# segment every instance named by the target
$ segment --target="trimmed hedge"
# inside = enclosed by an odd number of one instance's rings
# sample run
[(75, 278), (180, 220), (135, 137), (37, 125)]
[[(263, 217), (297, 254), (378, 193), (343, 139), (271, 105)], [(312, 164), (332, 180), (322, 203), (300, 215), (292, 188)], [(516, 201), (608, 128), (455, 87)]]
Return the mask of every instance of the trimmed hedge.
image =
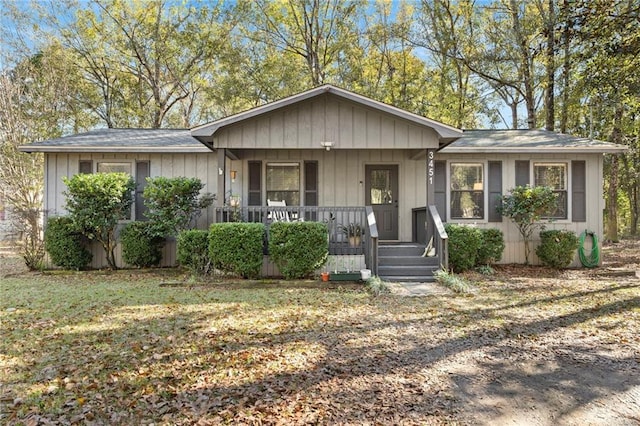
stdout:
[(271, 259), (278, 267), (283, 276), (288, 279), (297, 279), (311, 276), (316, 270), (326, 263), (328, 256), (328, 229), (326, 224), (315, 222), (277, 222), (270, 225), (269, 236), (269, 252)]
[(129, 222), (122, 230), (120, 234), (120, 238), (122, 246), (123, 261), (130, 265), (138, 267), (150, 267), (159, 265), (162, 258), (161, 249), (164, 239), (153, 235), (153, 225), (149, 222)]
[(209, 257), (213, 267), (222, 271), (239, 275), (245, 278), (255, 278), (260, 275), (263, 259), (263, 246), (265, 231), (265, 226), (261, 223), (218, 223), (210, 225), (209, 234)]
[(462, 272), (473, 268), (476, 264), (478, 252), (482, 242), (482, 235), (479, 229), (468, 226), (452, 224), (446, 224), (445, 228), (449, 238), (448, 245), (448, 252), (449, 266), (455, 272)]
[(81, 270), (86, 268), (92, 260), (92, 253), (87, 249), (88, 241), (81, 233), (76, 231), (73, 221), (70, 217), (52, 217), (48, 219), (46, 230), (44, 234), (44, 241), (45, 249), (49, 254), (52, 262), (57, 266), (67, 269)]
[(480, 229), (481, 235), (481, 243), (477, 255), (476, 266), (487, 265), (498, 262), (502, 257), (505, 247), (503, 232), (501, 230), (494, 228), (488, 228), (486, 229)]
[(536, 248), (536, 253), (544, 265), (558, 269), (567, 267), (573, 260), (579, 244), (578, 238), (574, 232), (561, 230), (546, 230), (540, 232), (541, 241), (540, 245)]
[(177, 240), (177, 259), (179, 264), (189, 269), (195, 275), (203, 275), (208, 272), (209, 260), (208, 250), (209, 242), (209, 233), (204, 230), (187, 230), (179, 233)]

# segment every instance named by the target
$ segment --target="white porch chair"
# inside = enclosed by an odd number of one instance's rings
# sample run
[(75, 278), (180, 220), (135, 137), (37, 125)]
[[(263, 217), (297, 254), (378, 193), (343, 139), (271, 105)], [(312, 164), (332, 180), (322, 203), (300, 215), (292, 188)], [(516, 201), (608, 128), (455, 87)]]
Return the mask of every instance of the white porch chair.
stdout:
[[(292, 220), (290, 216), (288, 211), (279, 209), (275, 210), (269, 212), (269, 218), (274, 222), (288, 222), (303, 221), (303, 219), (294, 219)], [(271, 207), (286, 207), (286, 201), (284, 200), (279, 201), (267, 199), (267, 205)]]

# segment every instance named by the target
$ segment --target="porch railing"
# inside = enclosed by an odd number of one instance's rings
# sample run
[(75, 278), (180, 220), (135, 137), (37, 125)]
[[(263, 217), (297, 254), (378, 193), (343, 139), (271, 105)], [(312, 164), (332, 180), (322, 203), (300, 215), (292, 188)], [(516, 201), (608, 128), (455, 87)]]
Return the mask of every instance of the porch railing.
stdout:
[(431, 205), (428, 207), (429, 211), (428, 217), (432, 222), (434, 230), (434, 245), (437, 254), (440, 258), (441, 267), (445, 270), (448, 270), (448, 237), (443, 223), (435, 205)]
[[(365, 254), (365, 241), (369, 238), (366, 225), (367, 219), (365, 212), (365, 207), (348, 207), (288, 206), (284, 207), (266, 206), (249, 206), (245, 207), (215, 207), (215, 222), (257, 222), (264, 223), (267, 228), (267, 233), (269, 227), (276, 217), (291, 221), (299, 220), (327, 223), (329, 234), (329, 255), (360, 255)], [(360, 235), (355, 235), (351, 238), (343, 232), (342, 227), (349, 227), (350, 224), (352, 229), (360, 230)]]

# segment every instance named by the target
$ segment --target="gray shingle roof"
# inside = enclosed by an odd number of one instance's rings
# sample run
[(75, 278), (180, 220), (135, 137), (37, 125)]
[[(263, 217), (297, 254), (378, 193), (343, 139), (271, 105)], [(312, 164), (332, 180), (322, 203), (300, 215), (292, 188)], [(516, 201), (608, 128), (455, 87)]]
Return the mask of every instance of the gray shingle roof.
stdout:
[[(20, 150), (26, 152), (133, 152), (182, 153), (205, 153), (210, 151), (205, 145), (192, 136), (189, 129), (99, 129), (91, 131), (21, 146)], [(627, 148), (621, 145), (542, 130), (465, 130), (462, 137), (441, 150), (445, 153), (503, 153), (516, 152), (523, 153), (562, 152), (581, 153), (588, 152), (617, 153), (624, 152)]]
[(100, 129), (87, 132), (39, 142), (21, 146), (20, 150), (26, 152), (159, 152), (174, 153), (197, 152), (211, 152), (202, 143), (192, 137), (189, 129)]
[(520, 153), (561, 152), (569, 152), (573, 153), (590, 152), (614, 153), (626, 151), (626, 146), (602, 141), (578, 137), (549, 131), (541, 129), (532, 129), (530, 130), (465, 130), (463, 136), (442, 150), (443, 153), (503, 153), (516, 152)]

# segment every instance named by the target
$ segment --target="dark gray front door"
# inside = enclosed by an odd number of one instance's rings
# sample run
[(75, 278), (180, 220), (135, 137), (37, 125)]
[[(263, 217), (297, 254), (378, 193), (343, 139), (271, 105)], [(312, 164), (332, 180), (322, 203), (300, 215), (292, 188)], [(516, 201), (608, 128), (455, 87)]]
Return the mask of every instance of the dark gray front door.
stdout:
[(376, 218), (379, 236), (380, 240), (398, 240), (398, 165), (367, 165), (365, 168), (366, 175), (365, 190), (366, 191), (365, 198), (366, 205), (372, 206)]

